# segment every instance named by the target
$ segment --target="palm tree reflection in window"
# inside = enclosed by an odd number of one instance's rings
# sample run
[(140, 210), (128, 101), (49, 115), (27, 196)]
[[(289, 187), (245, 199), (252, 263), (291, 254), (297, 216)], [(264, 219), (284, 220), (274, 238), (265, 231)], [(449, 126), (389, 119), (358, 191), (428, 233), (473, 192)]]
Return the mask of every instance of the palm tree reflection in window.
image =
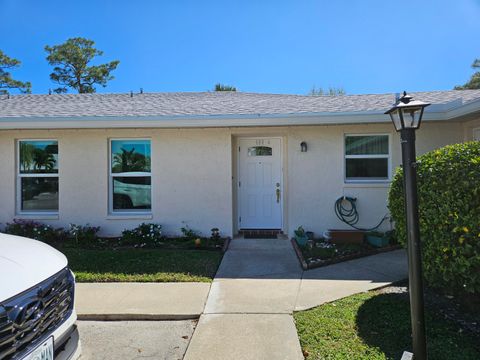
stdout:
[(21, 140), (19, 143), (19, 160), (18, 164), (19, 168), (20, 206), (20, 211), (58, 211), (58, 166), (57, 162), (58, 156), (58, 143), (54, 140)]
[(112, 211), (145, 210), (151, 210), (151, 161), (150, 140), (131, 139), (129, 140), (112, 140), (111, 145), (112, 154), (111, 159), (112, 203)]
[(57, 173), (57, 161), (56, 157), (58, 153), (58, 146), (56, 142), (46, 142), (48, 143), (37, 141), (20, 141), (20, 169), (21, 173)]
[(115, 153), (113, 159), (113, 163), (112, 172), (116, 173), (131, 172), (150, 172), (150, 158), (141, 153), (135, 151), (135, 147), (132, 147), (132, 149), (128, 150), (121, 148), (121, 153)]

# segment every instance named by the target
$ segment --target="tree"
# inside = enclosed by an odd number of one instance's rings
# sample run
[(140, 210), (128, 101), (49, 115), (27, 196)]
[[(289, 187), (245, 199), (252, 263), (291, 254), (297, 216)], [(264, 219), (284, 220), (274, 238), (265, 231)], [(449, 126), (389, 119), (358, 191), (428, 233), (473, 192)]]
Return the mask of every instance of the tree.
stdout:
[(51, 46), (45, 46), (45, 49), (48, 54), (47, 59), (50, 65), (55, 66), (52, 73), (50, 75), (50, 79), (61, 86), (53, 90), (57, 93), (63, 93), (67, 92), (67, 88), (72, 88), (78, 91), (78, 93), (95, 93), (97, 89), (93, 86), (96, 84), (106, 87), (107, 82), (115, 78), (110, 73), (118, 67), (119, 61), (115, 60), (105, 64), (89, 66), (89, 63), (97, 56), (103, 56), (103, 51), (97, 50), (94, 46), (94, 41), (84, 38), (79, 37), (69, 39), (63, 44)]
[(235, 92), (237, 91), (236, 87), (228, 85), (220, 84), (222, 83), (217, 83), (215, 86), (214, 91), (231, 91)]
[(338, 88), (334, 87), (330, 87), (329, 86), (328, 91), (323, 90), (321, 87), (317, 89), (314, 85), (309, 93), (309, 95), (314, 96), (320, 96), (325, 95), (332, 96), (345, 95), (346, 93), (344, 89), (340, 87)]
[(476, 71), (471, 77), (469, 81), (465, 84), (461, 86), (455, 86), (454, 90), (475, 89), (480, 89), (480, 59), (475, 59), (475, 60), (471, 66), (474, 69), (479, 69), (479, 71)]
[(31, 93), (31, 82), (24, 82), (13, 79), (11, 73), (6, 70), (11, 69), (19, 67), (21, 63), (20, 61), (14, 58), (11, 58), (5, 54), (1, 49), (0, 52), (0, 93), (7, 93), (9, 89), (17, 89), (23, 93)]

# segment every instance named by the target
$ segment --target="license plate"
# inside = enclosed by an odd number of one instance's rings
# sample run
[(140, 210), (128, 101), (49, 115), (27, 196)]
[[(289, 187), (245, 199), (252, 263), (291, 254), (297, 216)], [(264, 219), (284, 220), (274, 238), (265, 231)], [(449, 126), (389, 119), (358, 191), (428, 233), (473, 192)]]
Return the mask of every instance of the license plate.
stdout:
[(54, 337), (50, 337), (43, 343), (34, 350), (28, 355), (24, 358), (21, 360), (52, 360), (54, 359), (53, 338)]

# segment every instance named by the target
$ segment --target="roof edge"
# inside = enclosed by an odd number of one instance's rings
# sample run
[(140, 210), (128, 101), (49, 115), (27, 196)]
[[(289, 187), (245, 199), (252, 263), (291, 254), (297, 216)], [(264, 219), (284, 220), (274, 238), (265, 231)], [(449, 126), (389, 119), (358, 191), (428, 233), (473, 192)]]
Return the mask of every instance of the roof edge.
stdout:
[[(229, 115), (186, 115), (164, 116), (76, 116), (30, 117), (0, 117), (0, 129), (58, 129), (81, 128), (126, 128), (157, 127), (161, 128), (204, 127), (232, 127), (265, 126), (278, 126), (340, 124), (365, 123), (386, 123), (390, 121), (383, 111), (376, 110), (372, 111), (342, 112), (289, 113), (281, 114), (261, 114), (253, 115), (249, 114)], [(433, 105), (425, 112), (424, 117), (425, 121), (445, 121), (468, 115), (480, 111), (480, 98), (463, 104), (455, 102), (451, 104)]]

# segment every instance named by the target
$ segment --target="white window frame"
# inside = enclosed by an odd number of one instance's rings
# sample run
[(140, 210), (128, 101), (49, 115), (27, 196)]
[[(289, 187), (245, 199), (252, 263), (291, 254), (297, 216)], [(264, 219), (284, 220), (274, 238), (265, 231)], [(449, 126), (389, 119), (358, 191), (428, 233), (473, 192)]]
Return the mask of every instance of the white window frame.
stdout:
[(22, 174), (20, 170), (20, 142), (32, 142), (53, 141), (57, 142), (58, 149), (59, 147), (59, 143), (58, 139), (51, 138), (31, 139), (30, 138), (26, 139), (16, 139), (16, 214), (21, 215), (51, 215), (56, 216), (60, 213), (58, 208), (56, 211), (48, 210), (22, 210), (22, 188), (21, 179), (29, 177), (33, 178), (46, 177), (57, 177), (59, 184), (58, 192), (59, 202), (59, 208), (60, 206), (60, 182), (59, 177), (60, 167), (59, 163), (60, 155), (60, 150), (58, 150), (57, 159), (57, 165), (58, 169), (57, 173), (42, 173)]
[[(119, 216), (126, 215), (152, 215), (153, 200), (152, 202), (153, 196), (152, 168), (149, 172), (139, 172), (117, 173), (112, 173), (112, 141), (150, 141), (150, 161), (152, 158), (152, 142), (150, 138), (140, 138), (129, 137), (125, 138), (110, 138), (108, 141), (108, 168), (109, 188), (108, 203), (109, 215)], [(139, 209), (117, 210), (113, 209), (113, 177), (150, 177), (150, 189), (151, 209)], [(152, 167), (152, 160), (149, 166)]]
[[(343, 163), (344, 183), (386, 183), (391, 182), (392, 166), (392, 150), (391, 133), (344, 133), (343, 142)], [(347, 178), (346, 169), (346, 159), (367, 159), (369, 158), (375, 158), (373, 159), (386, 158), (388, 161), (387, 178), (359, 178), (351, 179)], [(346, 155), (346, 137), (354, 137), (358, 136), (388, 136), (388, 154), (368, 155)]]
[[(472, 140), (475, 141), (480, 141), (480, 127), (477, 127), (472, 129)], [(476, 139), (477, 133), (478, 135), (478, 139)]]

